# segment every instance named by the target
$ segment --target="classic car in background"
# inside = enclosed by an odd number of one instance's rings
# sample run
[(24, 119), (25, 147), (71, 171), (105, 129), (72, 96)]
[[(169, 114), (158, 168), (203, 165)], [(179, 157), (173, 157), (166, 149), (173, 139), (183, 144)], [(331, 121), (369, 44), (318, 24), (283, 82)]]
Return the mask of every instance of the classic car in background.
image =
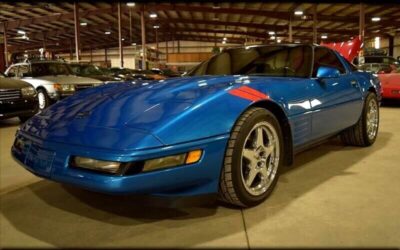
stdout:
[(96, 79), (86, 77), (74, 76), (67, 63), (56, 61), (44, 61), (40, 60), (38, 61), (30, 61), (13, 64), (6, 70), (5, 74), (7, 77), (11, 77), (23, 80), (33, 85), (38, 93), (39, 109), (42, 110), (48, 107), (51, 103), (59, 100), (65, 97), (73, 95), (77, 91), (85, 89), (103, 84), (103, 82)]
[(11, 153), (25, 168), (42, 177), (96, 191), (114, 194), (128, 194), (135, 193), (171, 196), (191, 196), (217, 194), (221, 200), (242, 207), (254, 206), (262, 202), (270, 195), (276, 184), (283, 165), (290, 165), (295, 154), (327, 138), (338, 135), (349, 145), (370, 146), (375, 142), (378, 133), (380, 89), (379, 80), (370, 73), (359, 71), (336, 52), (326, 47), (311, 45), (289, 44), (228, 49), (195, 67), (186, 77), (147, 82), (110, 84), (87, 90), (57, 103), (27, 121), (18, 131)]
[(151, 69), (152, 72), (159, 75), (165, 76), (167, 78), (176, 77), (180, 77), (181, 75), (181, 74), (170, 69), (157, 69), (153, 68), (155, 69)]
[(121, 78), (125, 81), (144, 80), (154, 80), (154, 78), (148, 76), (143, 73), (139, 70), (135, 70), (127, 68), (113, 67), (107, 70), (113, 75), (113, 76)]
[(360, 70), (364, 70), (373, 73), (377, 74), (381, 84), (382, 90), (382, 99), (400, 99), (400, 67), (396, 67), (396, 66), (392, 64), (374, 63), (370, 63), (359, 66)]
[(107, 71), (97, 66), (91, 64), (83, 63), (70, 63), (69, 65), (74, 75), (92, 78), (102, 81), (104, 83), (116, 82), (123, 81), (123, 79), (112, 75)]
[(0, 72), (0, 119), (4, 119), (14, 117), (18, 117), (23, 122), (38, 112), (38, 106), (37, 93), (34, 87), (28, 83), (20, 80), (11, 79), (7, 78), (2, 74)]

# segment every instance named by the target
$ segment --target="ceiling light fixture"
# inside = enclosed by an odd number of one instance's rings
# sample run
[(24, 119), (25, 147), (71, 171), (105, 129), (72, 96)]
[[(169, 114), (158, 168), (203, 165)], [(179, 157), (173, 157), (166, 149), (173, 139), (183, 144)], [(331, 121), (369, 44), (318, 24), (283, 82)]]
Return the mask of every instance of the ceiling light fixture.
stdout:
[(271, 40), (275, 40), (277, 38), (275, 36), (271, 36), (270, 38)]
[(152, 13), (148, 16), (151, 18), (156, 18), (159, 16), (155, 13)]
[(281, 43), (281, 39), (279, 39), (278, 38), (277, 43)]
[(160, 26), (156, 25), (152, 27), (155, 29), (158, 29), (159, 27)]
[(321, 35), (321, 39), (327, 39), (329, 37), (326, 35)]
[(226, 41), (222, 41), (222, 44), (226, 44)]
[(303, 15), (303, 11), (299, 10), (298, 10), (293, 13), (298, 16), (299, 16)]
[(133, 43), (130, 45), (135, 46), (136, 46), (136, 43)]
[(133, 2), (128, 2), (127, 5), (129, 7), (134, 7), (135, 5), (135, 3)]
[(381, 20), (381, 18), (379, 17), (373, 17), (370, 19), (374, 22), (377, 22)]
[(275, 31), (269, 31), (268, 34), (270, 35), (274, 35), (275, 33)]
[(103, 32), (107, 35), (110, 35), (111, 33), (111, 31), (110, 31)]
[(228, 39), (225, 37), (222, 39), (225, 41)]
[(85, 22), (81, 22), (80, 25), (83, 26), (87, 26), (87, 23)]
[(22, 30), (17, 30), (18, 35), (19, 34), (24, 34), (22, 35), (26, 34), (26, 32)]

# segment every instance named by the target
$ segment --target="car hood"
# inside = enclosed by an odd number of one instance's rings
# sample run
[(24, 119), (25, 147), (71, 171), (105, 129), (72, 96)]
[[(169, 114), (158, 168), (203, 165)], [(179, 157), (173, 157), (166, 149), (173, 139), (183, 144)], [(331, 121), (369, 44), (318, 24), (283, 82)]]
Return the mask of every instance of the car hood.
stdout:
[(25, 87), (27, 87), (32, 86), (29, 83), (19, 80), (7, 78), (1, 78), (0, 76), (0, 89), (19, 89)]
[(98, 84), (103, 82), (99, 80), (87, 77), (84, 77), (72, 75), (58, 75), (56, 76), (45, 76), (35, 77), (33, 78), (43, 80), (55, 83), (64, 84)]
[(382, 86), (400, 86), (400, 73), (390, 73), (388, 74), (378, 74), (378, 77), (380, 81)]
[(116, 149), (142, 149), (179, 143), (229, 133), (232, 124), (240, 114), (245, 106), (249, 104), (247, 100), (235, 98), (226, 91), (240, 85), (260, 81), (264, 83), (275, 82), (281, 86), (282, 79), (268, 80), (268, 78), (231, 76), (203, 76), (201, 77), (185, 77), (154, 81), (139, 81), (131, 83), (112, 83), (80, 92), (53, 105), (24, 124), (22, 131), (53, 141), (91, 146), (106, 147), (112, 147)]

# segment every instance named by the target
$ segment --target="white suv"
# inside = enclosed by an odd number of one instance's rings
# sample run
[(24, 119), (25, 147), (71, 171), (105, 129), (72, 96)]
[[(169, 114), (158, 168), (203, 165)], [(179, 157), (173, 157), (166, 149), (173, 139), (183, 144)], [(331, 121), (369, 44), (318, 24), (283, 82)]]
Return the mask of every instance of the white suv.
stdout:
[(39, 105), (39, 109), (42, 110), (49, 106), (50, 104), (59, 100), (65, 97), (73, 95), (77, 91), (91, 87), (97, 86), (103, 84), (103, 82), (98, 80), (86, 77), (74, 76), (70, 68), (67, 63), (56, 61), (33, 61), (31, 62), (26, 62), (14, 64), (7, 69), (5, 73), (6, 77), (13, 77), (27, 82), (33, 85), (36, 89), (38, 93)]

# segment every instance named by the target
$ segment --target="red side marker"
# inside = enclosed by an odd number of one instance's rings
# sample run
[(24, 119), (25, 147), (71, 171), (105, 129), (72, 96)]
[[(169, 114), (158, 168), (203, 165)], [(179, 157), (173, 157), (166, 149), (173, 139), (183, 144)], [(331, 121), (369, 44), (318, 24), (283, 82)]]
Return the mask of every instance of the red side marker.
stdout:
[(235, 96), (252, 101), (257, 101), (263, 99), (268, 99), (269, 97), (263, 93), (247, 86), (243, 86), (236, 89), (230, 90), (229, 93)]

